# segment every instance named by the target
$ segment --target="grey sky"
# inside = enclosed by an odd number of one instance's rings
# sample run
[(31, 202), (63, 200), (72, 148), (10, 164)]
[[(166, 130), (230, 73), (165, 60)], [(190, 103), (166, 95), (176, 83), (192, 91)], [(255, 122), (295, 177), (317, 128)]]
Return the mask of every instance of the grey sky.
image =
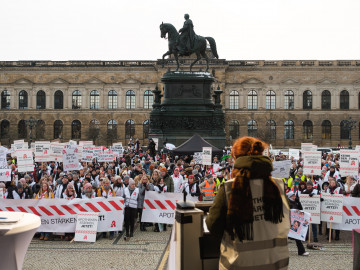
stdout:
[(160, 38), (159, 25), (163, 22), (172, 23), (178, 30), (183, 26), (183, 13), (189, 13), (194, 24), (196, 33), (205, 36), (211, 36), (216, 39), (219, 56), (229, 60), (252, 59), (276, 60), (291, 59), (326, 59), (330, 60), (347, 59), (360, 59), (360, 24), (359, 20), (360, 8), (360, 1), (356, 0), (249, 0), (245, 1), (213, 0), (183, 0), (179, 1), (159, 0), (104, 0), (100, 1), (88, 0), (0, 0), (0, 23), (1, 27), (0, 60), (154, 60), (160, 58), (167, 50), (167, 40)]

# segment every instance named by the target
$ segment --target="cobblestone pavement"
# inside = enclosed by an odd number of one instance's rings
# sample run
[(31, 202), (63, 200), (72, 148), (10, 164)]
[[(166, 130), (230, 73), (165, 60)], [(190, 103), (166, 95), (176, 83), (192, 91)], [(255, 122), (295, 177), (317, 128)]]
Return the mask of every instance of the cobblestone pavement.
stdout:
[[(101, 238), (95, 244), (73, 242), (73, 243), (57, 240), (44, 242), (36, 238), (32, 241), (26, 256), (23, 270), (42, 269), (77, 269), (81, 270), (102, 269), (134, 269), (139, 270), (144, 269), (148, 270), (157, 269), (161, 261), (164, 261), (163, 255), (167, 255), (166, 251), (170, 235), (170, 228), (166, 232), (156, 233), (152, 231), (152, 228), (147, 228), (148, 232), (141, 232), (136, 228), (134, 236), (129, 242), (125, 242), (121, 233), (113, 240)], [(352, 251), (351, 232), (341, 232), (340, 241), (327, 242), (324, 236), (319, 236), (320, 243), (324, 244), (324, 250), (319, 251), (315, 250), (307, 250), (311, 255), (307, 257), (298, 256), (295, 241), (289, 241), (290, 259), (290, 270), (295, 270), (299, 269), (304, 270), (308, 269), (317, 270), (347, 270), (352, 269)]]

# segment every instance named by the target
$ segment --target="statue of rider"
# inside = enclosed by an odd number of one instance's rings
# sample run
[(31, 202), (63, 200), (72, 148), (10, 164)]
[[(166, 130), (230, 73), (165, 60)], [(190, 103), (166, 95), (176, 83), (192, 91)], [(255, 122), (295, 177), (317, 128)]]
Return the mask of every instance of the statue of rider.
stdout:
[(192, 53), (194, 48), (195, 40), (196, 35), (194, 31), (194, 27), (192, 22), (189, 18), (189, 17), (188, 13), (184, 15), (185, 21), (183, 27), (179, 31), (180, 34), (177, 49), (178, 47), (179, 55), (182, 56), (188, 56)]

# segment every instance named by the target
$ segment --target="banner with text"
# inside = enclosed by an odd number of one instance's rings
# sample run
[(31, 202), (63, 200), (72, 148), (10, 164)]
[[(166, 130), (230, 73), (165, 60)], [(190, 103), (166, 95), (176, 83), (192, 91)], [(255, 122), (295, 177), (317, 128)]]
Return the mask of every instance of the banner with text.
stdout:
[(351, 231), (354, 229), (360, 229), (360, 198), (354, 197), (344, 197), (343, 200), (343, 209), (342, 222), (338, 224), (333, 224), (332, 227), (333, 229), (337, 229)]
[(64, 149), (63, 150), (63, 170), (66, 172), (80, 169), (78, 157), (78, 152), (77, 145), (66, 145)]
[(202, 165), (212, 165), (212, 148), (210, 147), (203, 147), (202, 150)]
[(311, 197), (310, 198), (309, 194), (300, 194), (300, 201), (304, 211), (305, 211), (311, 214), (310, 223), (315, 224), (320, 224), (320, 216), (321, 208), (320, 199), (320, 195), (314, 195)]
[(33, 154), (32, 150), (28, 150), (20, 149), (22, 150), (17, 150), (16, 153), (18, 165), (18, 172), (30, 172), (34, 171), (34, 165)]
[(124, 207), (122, 198), (115, 198), (104, 199), (106, 198), (96, 198), (87, 200), (81, 199), (65, 200), (67, 199), (34, 199), (20, 200), (0, 199), (0, 211), (25, 212), (34, 214), (40, 216), (41, 220), (41, 225), (38, 230), (40, 232), (60, 232), (71, 233), (75, 232), (75, 227), (77, 220), (77, 215), (83, 213), (99, 213), (97, 230), (98, 232), (115, 231), (121, 231), (123, 223), (123, 211)]
[(321, 221), (331, 222), (334, 223), (341, 223), (342, 221), (343, 207), (343, 195), (337, 194), (322, 193), (320, 197), (324, 199), (321, 203)]
[(356, 150), (349, 150), (341, 149), (340, 152), (340, 173), (342, 177), (347, 176), (358, 176), (359, 166), (359, 162), (358, 160), (359, 156), (359, 152)]
[(99, 213), (82, 213), (77, 215), (77, 219), (75, 233), (74, 241), (85, 242), (94, 242), (96, 241), (96, 237), (98, 222), (99, 218), (98, 220)]
[(282, 161), (274, 161), (273, 163), (273, 167), (272, 176), (276, 178), (289, 178), (290, 170), (292, 164), (290, 160), (286, 160)]
[[(183, 201), (183, 193), (160, 193), (153, 191), (145, 191), (144, 207), (141, 222), (163, 223), (166, 224), (174, 224), (175, 217), (175, 213), (176, 201)], [(193, 197), (188, 195), (186, 200), (193, 201), (197, 201), (197, 197)]]
[(288, 235), (288, 237), (295, 239), (302, 240), (300, 241), (305, 241), (306, 235), (309, 227), (310, 219), (311, 214), (300, 210), (292, 209), (290, 215), (291, 213), (291, 226)]
[(321, 173), (321, 152), (319, 151), (305, 151), (307, 152), (303, 152), (302, 155), (304, 162), (303, 171), (304, 175), (320, 175)]

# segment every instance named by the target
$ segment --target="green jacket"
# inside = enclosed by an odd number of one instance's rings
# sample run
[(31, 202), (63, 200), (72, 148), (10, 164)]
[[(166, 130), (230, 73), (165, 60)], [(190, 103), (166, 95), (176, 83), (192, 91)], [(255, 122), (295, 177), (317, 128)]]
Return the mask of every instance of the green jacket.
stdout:
[(166, 174), (164, 178), (164, 183), (166, 184), (167, 188), (167, 192), (174, 192), (174, 183), (172, 177), (168, 174)]
[(209, 213), (206, 219), (206, 224), (208, 228), (212, 235), (222, 238), (223, 234), (225, 230), (226, 219), (227, 209), (227, 202), (224, 183), (221, 183), (220, 187), (216, 196), (215, 196), (213, 204), (209, 210)]

